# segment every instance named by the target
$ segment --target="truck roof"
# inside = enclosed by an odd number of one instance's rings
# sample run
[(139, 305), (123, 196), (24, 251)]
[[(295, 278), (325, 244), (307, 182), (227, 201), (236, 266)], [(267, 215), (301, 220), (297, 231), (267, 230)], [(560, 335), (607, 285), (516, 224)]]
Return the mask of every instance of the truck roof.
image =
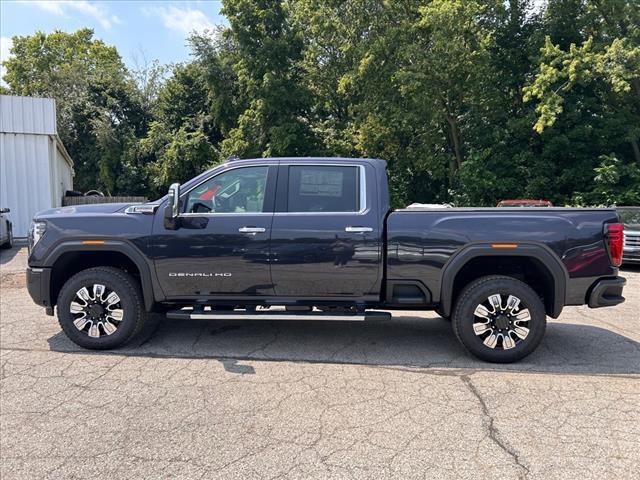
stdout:
[(224, 162), (216, 165), (193, 178), (183, 183), (187, 186), (200, 182), (214, 171), (225, 165), (234, 165), (272, 164), (292, 162), (302, 164), (327, 163), (348, 163), (352, 162), (367, 163), (371, 164), (375, 169), (386, 169), (387, 162), (385, 160), (369, 158), (330, 157), (322, 157), (318, 156), (308, 157), (262, 157), (245, 159), (241, 159), (232, 155)]
[(357, 161), (357, 162), (380, 163), (387, 165), (385, 160), (370, 158), (333, 157), (312, 156), (306, 157), (263, 157), (244, 159), (231, 156), (225, 163), (250, 162), (274, 163), (295, 161), (304, 163), (315, 162), (321, 162), (323, 163), (334, 162), (338, 163), (343, 162), (347, 163)]

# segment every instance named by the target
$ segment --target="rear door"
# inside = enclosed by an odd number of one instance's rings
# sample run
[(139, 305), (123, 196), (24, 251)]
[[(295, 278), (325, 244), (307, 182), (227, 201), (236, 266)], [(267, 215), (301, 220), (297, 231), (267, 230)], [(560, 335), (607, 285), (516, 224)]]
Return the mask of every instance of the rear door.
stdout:
[(284, 297), (315, 297), (327, 299), (353, 298), (367, 300), (379, 299), (382, 253), (382, 234), (377, 208), (377, 199), (374, 182), (375, 170), (367, 163), (332, 163), (296, 162), (288, 165), (284, 160), (279, 168), (276, 206), (271, 229), (271, 276), (276, 296)]

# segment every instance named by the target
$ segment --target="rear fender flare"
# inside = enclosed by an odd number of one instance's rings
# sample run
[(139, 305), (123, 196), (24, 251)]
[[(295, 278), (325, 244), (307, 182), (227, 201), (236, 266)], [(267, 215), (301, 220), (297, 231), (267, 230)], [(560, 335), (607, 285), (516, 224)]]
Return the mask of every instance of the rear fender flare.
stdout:
[(483, 256), (519, 256), (533, 258), (541, 262), (554, 279), (554, 299), (550, 316), (556, 319), (560, 314), (565, 303), (566, 289), (569, 277), (567, 270), (556, 254), (545, 245), (530, 243), (512, 242), (518, 246), (510, 249), (493, 248), (492, 244), (484, 242), (465, 246), (450, 258), (445, 265), (443, 271), (441, 285), (440, 306), (439, 310), (446, 316), (450, 316), (453, 309), (453, 300), (454, 294), (453, 289), (455, 278), (462, 268), (472, 259)]

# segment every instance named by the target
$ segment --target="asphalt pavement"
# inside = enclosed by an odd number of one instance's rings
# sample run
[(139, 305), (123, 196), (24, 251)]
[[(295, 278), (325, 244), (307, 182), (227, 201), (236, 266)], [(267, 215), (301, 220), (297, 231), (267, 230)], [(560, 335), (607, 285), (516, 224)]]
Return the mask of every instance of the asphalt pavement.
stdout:
[(56, 319), (31, 302), (25, 287), (26, 248), (15, 248), (0, 255), (0, 479), (142, 478), (299, 479), (385, 478), (636, 479), (640, 470), (640, 269), (625, 269), (627, 302), (614, 308), (566, 307), (560, 319), (549, 321), (546, 337), (536, 352), (517, 364), (501, 366), (483, 363), (468, 355), (456, 341), (449, 323), (432, 312), (397, 312), (391, 321), (363, 322), (181, 321), (152, 317), (139, 337), (120, 351), (90, 352), (73, 345), (61, 332)]

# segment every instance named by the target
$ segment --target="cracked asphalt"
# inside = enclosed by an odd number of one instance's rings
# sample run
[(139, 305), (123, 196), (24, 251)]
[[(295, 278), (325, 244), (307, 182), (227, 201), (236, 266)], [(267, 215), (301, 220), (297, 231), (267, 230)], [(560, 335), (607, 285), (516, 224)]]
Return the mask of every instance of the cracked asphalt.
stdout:
[(559, 320), (549, 322), (546, 337), (538, 350), (521, 363), (503, 366), (482, 363), (467, 355), (454, 339), (449, 323), (432, 313), (402, 312), (389, 321), (369, 323), (178, 321), (153, 317), (139, 338), (121, 350), (95, 353), (76, 348), (60, 331), (56, 320), (31, 302), (25, 287), (26, 248), (3, 251), (0, 258), (0, 475), (1, 479), (72, 478), (232, 478), (245, 479), (305, 478), (429, 478), (575, 479), (636, 478), (640, 469), (640, 269), (625, 269), (627, 302), (614, 308), (591, 310), (585, 307), (567, 307)]

